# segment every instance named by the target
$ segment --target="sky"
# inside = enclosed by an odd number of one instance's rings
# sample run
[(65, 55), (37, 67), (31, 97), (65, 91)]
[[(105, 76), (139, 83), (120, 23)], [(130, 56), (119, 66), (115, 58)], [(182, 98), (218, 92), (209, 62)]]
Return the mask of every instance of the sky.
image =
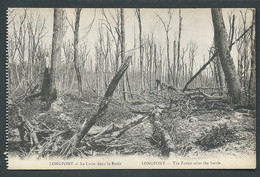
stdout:
[[(208, 59), (208, 51), (212, 44), (214, 35), (214, 31), (212, 23), (211, 11), (209, 8), (199, 9), (192, 9), (181, 9), (181, 14), (183, 18), (182, 23), (181, 47), (186, 48), (190, 41), (196, 42), (198, 46), (197, 53), (195, 58), (196, 64), (195, 68), (199, 68), (203, 63), (203, 58)], [(79, 35), (80, 39), (80, 43), (86, 42), (91, 54), (93, 58), (95, 53), (95, 48), (94, 46), (98, 38), (98, 32), (99, 24), (105, 19), (102, 15), (102, 9), (83, 9), (81, 13)], [(164, 28), (158, 17), (158, 15), (166, 22), (168, 22), (168, 9), (141, 9), (141, 16), (143, 32), (143, 36), (151, 35), (151, 32), (154, 31), (154, 38), (157, 44), (160, 44), (166, 50), (166, 36)], [(126, 50), (134, 49), (134, 36), (136, 36), (136, 41), (138, 44), (138, 36), (139, 32), (138, 27), (138, 22), (134, 12), (135, 9), (125, 9), (125, 26), (126, 46)], [(46, 20), (46, 35), (43, 39), (46, 46), (51, 46), (52, 37), (53, 15), (53, 9), (47, 8), (33, 8), (28, 11), (33, 19), (41, 18)], [(179, 9), (171, 9), (173, 12), (173, 16), (171, 24), (171, 30), (169, 31), (170, 45), (170, 57), (172, 57), (172, 48), (174, 39), (176, 39), (178, 35), (179, 15)], [(241, 16), (240, 11), (245, 13), (246, 9), (222, 9), (224, 20), (227, 30), (229, 30), (228, 26), (228, 16), (232, 11), (237, 17), (235, 24), (238, 25), (241, 21)], [(66, 9), (65, 10), (69, 20), (72, 24), (75, 20), (74, 8)], [(67, 23), (68, 27), (64, 40), (73, 39), (73, 35), (71, 27)], [(248, 9), (247, 16), (247, 26), (251, 26), (252, 16), (252, 12)], [(23, 9), (15, 9), (16, 19), (23, 13)], [(95, 19), (93, 25), (87, 36), (85, 35), (95, 15)], [(232, 51), (233, 58), (236, 58), (237, 53), (234, 47)], [(110, 17), (107, 9), (104, 10), (111, 21), (113, 20)], [(9, 28), (9, 34), (13, 33), (11, 25)], [(111, 14), (115, 14), (115, 9), (110, 9)], [(188, 56), (187, 54), (186, 54), (186, 61)]]

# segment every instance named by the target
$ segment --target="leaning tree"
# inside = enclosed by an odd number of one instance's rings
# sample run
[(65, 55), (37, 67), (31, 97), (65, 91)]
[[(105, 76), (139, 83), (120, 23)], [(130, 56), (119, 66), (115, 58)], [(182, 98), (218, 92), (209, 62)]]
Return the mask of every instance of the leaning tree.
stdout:
[(212, 8), (211, 11), (212, 15), (212, 19), (214, 27), (215, 40), (215, 44), (218, 50), (220, 61), (225, 75), (225, 79), (227, 84), (228, 92), (232, 99), (233, 103), (237, 104), (241, 102), (241, 100), (242, 94), (238, 76), (235, 67), (233, 60), (230, 53), (230, 50), (228, 42), (228, 35), (225, 26), (222, 13), (222, 9), (220, 8)]

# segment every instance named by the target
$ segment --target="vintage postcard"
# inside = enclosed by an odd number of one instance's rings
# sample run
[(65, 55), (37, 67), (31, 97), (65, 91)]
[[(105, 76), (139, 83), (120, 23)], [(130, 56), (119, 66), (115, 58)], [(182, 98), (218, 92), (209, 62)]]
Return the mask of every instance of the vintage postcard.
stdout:
[(256, 35), (255, 26), (256, 10), (252, 8), (238, 8), (234, 9), (216, 8), (184, 8), (178, 9), (116, 8), (9, 8), (7, 12), (8, 24), (8, 34), (7, 38), (8, 50), (7, 72), (8, 82), (8, 128), (8, 144), (6, 152), (7, 168), (11, 170), (40, 169), (256, 169)]

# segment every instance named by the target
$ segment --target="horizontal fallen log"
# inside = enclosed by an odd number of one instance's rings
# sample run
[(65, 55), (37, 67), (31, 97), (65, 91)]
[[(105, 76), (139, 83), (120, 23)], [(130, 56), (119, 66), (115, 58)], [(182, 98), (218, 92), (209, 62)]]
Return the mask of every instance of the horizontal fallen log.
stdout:
[(226, 100), (226, 98), (222, 96), (212, 96), (201, 91), (198, 93), (202, 95), (209, 100)]
[(202, 90), (197, 90), (193, 91), (187, 91), (184, 93), (182, 94), (189, 97), (192, 99), (196, 99), (194, 100), (199, 99), (199, 100), (201, 99), (205, 99), (209, 101), (217, 101), (228, 102), (228, 101), (227, 97), (223, 96), (213, 96), (201, 91)]
[(123, 135), (124, 131), (125, 132), (134, 126), (138, 125), (139, 124), (144, 121), (144, 120), (148, 118), (148, 116), (139, 115), (135, 117), (129, 120), (128, 119), (125, 123), (118, 125), (117, 125), (113, 123), (106, 127), (99, 133), (91, 137), (91, 140), (94, 141), (95, 141), (95, 139), (101, 138), (108, 134), (111, 138), (114, 137), (118, 138)]
[(195, 88), (191, 88), (187, 89), (187, 91), (200, 90), (222, 90), (225, 88), (223, 87), (199, 87)]

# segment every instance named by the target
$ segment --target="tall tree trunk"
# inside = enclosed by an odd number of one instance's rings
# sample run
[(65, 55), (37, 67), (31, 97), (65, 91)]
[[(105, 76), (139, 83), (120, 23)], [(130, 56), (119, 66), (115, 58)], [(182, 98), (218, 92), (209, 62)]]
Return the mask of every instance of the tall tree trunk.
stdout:
[(232, 57), (231, 58), (228, 42), (228, 37), (223, 18), (222, 11), (220, 8), (213, 8), (211, 9), (212, 17), (212, 22), (213, 20), (215, 38), (216, 46), (219, 52), (219, 55), (222, 67), (224, 72), (228, 90), (234, 104), (235, 103), (236, 104), (242, 102), (241, 97), (242, 95), (239, 81), (238, 76), (236, 72), (234, 63)]
[(157, 74), (157, 59), (156, 48), (156, 44), (154, 44), (154, 80), (157, 80), (158, 79)]
[[(121, 17), (121, 63), (123, 63), (125, 58), (125, 32), (124, 17), (124, 9), (122, 8), (120, 9)], [(125, 93), (126, 91), (126, 76), (123, 76), (122, 82), (123, 96), (124, 101), (128, 100), (127, 99), (127, 94)]]
[(144, 88), (143, 73), (143, 49), (142, 34), (142, 27), (141, 18), (140, 9), (138, 8), (137, 7), (136, 11), (139, 27), (139, 42), (140, 48), (139, 46), (140, 58), (140, 81), (141, 79), (140, 89), (141, 95), (143, 92)]
[(56, 71), (57, 65), (57, 60), (59, 56), (60, 50), (61, 52), (62, 40), (63, 36), (62, 29), (63, 9), (61, 8), (55, 8), (54, 11), (53, 33), (52, 42), (51, 64), (50, 73), (50, 86), (48, 90), (47, 100), (49, 108), (53, 101), (57, 99), (56, 78), (56, 74), (57, 75)]
[(149, 59), (149, 80), (150, 78), (149, 85), (150, 92), (152, 89), (152, 70), (153, 56), (153, 39), (150, 40), (152, 40), (149, 46), (149, 56), (150, 54)]
[(75, 22), (74, 37), (74, 65), (76, 73), (76, 77), (77, 77), (79, 93), (79, 97), (82, 97), (82, 81), (79, 67), (78, 60), (78, 42), (79, 30), (80, 14), (82, 9), (80, 8), (76, 8), (76, 18)]
[(178, 87), (178, 83), (179, 84), (177, 80), (179, 79), (180, 73), (179, 75), (180, 71), (180, 65), (179, 67), (180, 63), (180, 48), (181, 36), (182, 24), (181, 9), (179, 9), (179, 31), (178, 42), (177, 51), (178, 49), (177, 60), (177, 66), (176, 81), (176, 87)]
[(171, 72), (172, 74), (171, 69), (170, 61), (169, 50), (169, 36), (168, 32), (169, 32), (167, 29), (166, 34), (166, 40), (167, 54), (167, 66), (168, 64), (167, 69), (168, 70), (167, 74), (168, 72), (167, 77), (167, 82), (169, 85), (171, 81), (170, 80), (172, 75)]
[(217, 61), (217, 71), (218, 75), (219, 85), (221, 88), (222, 89), (226, 88), (225, 87), (225, 78), (224, 74), (220, 61), (219, 55), (216, 56), (217, 58), (216, 57)]
[[(177, 74), (176, 69), (176, 40), (174, 40), (173, 47), (173, 60), (174, 58), (173, 65), (173, 75), (176, 76), (176, 72)], [(175, 77), (172, 78), (173, 82), (173, 86), (177, 87), (177, 81), (178, 83), (177, 78), (177, 76), (175, 80)]]
[(130, 95), (131, 99), (133, 99), (133, 95), (130, 93), (132, 93), (130, 84), (128, 71), (126, 71), (125, 75), (126, 75), (125, 79), (126, 78), (127, 89), (128, 88)]
[(29, 33), (28, 46), (28, 55), (27, 70), (27, 81), (31, 82), (31, 69), (32, 65), (31, 54), (32, 54), (31, 47), (31, 36)]
[(253, 10), (252, 28), (251, 29), (251, 70), (250, 74), (249, 89), (249, 105), (253, 108), (255, 108), (256, 104), (256, 43), (255, 39), (256, 35), (255, 26), (256, 12), (257, 11)]

